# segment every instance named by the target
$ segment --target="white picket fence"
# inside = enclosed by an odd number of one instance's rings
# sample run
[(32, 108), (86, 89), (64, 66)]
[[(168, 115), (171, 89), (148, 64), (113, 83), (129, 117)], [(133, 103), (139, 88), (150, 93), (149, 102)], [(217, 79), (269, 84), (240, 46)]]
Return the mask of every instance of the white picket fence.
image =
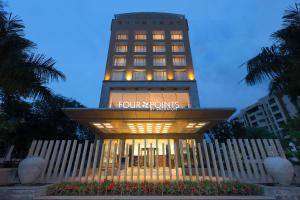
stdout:
[[(146, 140), (141, 143), (136, 143), (134, 139), (130, 144), (122, 144), (122, 140), (117, 144), (112, 144), (112, 140), (101, 144), (99, 139), (94, 143), (86, 141), (82, 144), (75, 140), (43, 140), (33, 141), (29, 150), (28, 156), (42, 156), (46, 161), (46, 165), (43, 171), (40, 181), (49, 183), (53, 182), (74, 181), (91, 182), (107, 180), (137, 182), (143, 182), (147, 181), (154, 182), (177, 181), (196, 181), (198, 182), (206, 180), (219, 182), (236, 180), (241, 182), (264, 183), (273, 183), (272, 179), (266, 172), (262, 161), (269, 156), (278, 156), (285, 157), (284, 152), (278, 139), (234, 139), (232, 140), (227, 140), (226, 143), (219, 143), (216, 139), (214, 143), (206, 143), (204, 139), (201, 143), (190, 142), (183, 145), (182, 142), (170, 144), (170, 140), (158, 146), (158, 139), (154, 144), (150, 143), (150, 148), (146, 146)], [(144, 151), (147, 147), (148, 151)]]

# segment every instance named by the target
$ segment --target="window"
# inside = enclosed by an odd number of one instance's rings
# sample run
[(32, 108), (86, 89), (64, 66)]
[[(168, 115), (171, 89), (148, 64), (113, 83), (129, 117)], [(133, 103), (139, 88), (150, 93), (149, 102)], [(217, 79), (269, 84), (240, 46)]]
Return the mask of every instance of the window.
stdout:
[(185, 66), (186, 64), (186, 60), (184, 56), (173, 56), (172, 61), (173, 59), (173, 65), (176, 66)]
[(125, 71), (123, 70), (114, 70), (112, 73), (112, 80), (125, 80)]
[(279, 110), (279, 107), (276, 105), (271, 107), (273, 113), (274, 112), (275, 112)]
[(146, 32), (136, 32), (135, 35), (135, 40), (146, 40), (147, 38)]
[(134, 66), (145, 66), (146, 64), (146, 60), (145, 56), (134, 56)]
[(136, 70), (134, 71), (133, 72), (133, 80), (146, 80), (146, 70)]
[(127, 45), (123, 44), (116, 44), (115, 51), (118, 52), (127, 52)]
[(275, 99), (273, 98), (272, 97), (269, 101), (269, 103), (270, 105), (274, 103), (275, 103)]
[(116, 39), (119, 40), (127, 40), (128, 38), (128, 34), (124, 33), (117, 33)]
[(124, 56), (115, 56), (114, 61), (114, 66), (126, 66), (126, 57)]
[(274, 115), (276, 120), (277, 120), (282, 118), (282, 114), (280, 113), (278, 113)]
[(175, 70), (174, 73), (174, 79), (177, 80), (187, 80), (187, 74), (186, 70)]
[(183, 39), (183, 35), (182, 31), (171, 31), (171, 39), (174, 40), (182, 40)]
[(154, 70), (153, 75), (154, 80), (167, 80), (167, 75), (166, 70)]
[(154, 56), (153, 59), (153, 65), (156, 66), (165, 66), (166, 65), (166, 61), (165, 56)]
[(134, 52), (146, 52), (146, 45), (138, 44), (139, 45), (134, 45)]
[(172, 52), (184, 52), (184, 45), (180, 43), (176, 44), (172, 44), (171, 49), (172, 47)]
[(153, 52), (165, 52), (165, 45), (161, 44), (156, 44), (158, 45), (153, 45)]
[(251, 122), (252, 121), (256, 120), (256, 119), (255, 115), (254, 115), (250, 117)]
[(165, 35), (164, 31), (153, 31), (152, 35), (152, 39), (155, 40), (164, 40), (165, 39)]

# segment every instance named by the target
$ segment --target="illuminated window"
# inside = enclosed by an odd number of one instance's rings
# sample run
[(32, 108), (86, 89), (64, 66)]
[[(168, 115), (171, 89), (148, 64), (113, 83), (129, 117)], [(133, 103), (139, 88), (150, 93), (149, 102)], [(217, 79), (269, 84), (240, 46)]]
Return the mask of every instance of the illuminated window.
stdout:
[(179, 44), (172, 44), (171, 49), (172, 47), (172, 52), (184, 52), (184, 45), (181, 43), (177, 43)]
[(153, 59), (153, 65), (156, 66), (165, 66), (166, 65), (166, 61), (165, 56), (154, 56)]
[(118, 40), (127, 40), (128, 38), (128, 34), (124, 33), (117, 33), (116, 38)]
[(146, 64), (146, 57), (144, 56), (134, 56), (134, 66), (145, 66)]
[(165, 39), (165, 35), (164, 31), (153, 31), (152, 35), (152, 39), (155, 40), (164, 40)]
[(134, 45), (134, 52), (146, 52), (146, 45), (138, 44), (139, 45)]
[(183, 35), (182, 31), (171, 31), (171, 39), (174, 40), (182, 40), (183, 39)]
[(123, 44), (116, 44), (115, 51), (118, 52), (127, 52), (127, 45)]
[(186, 70), (175, 70), (174, 73), (174, 79), (177, 80), (187, 80), (188, 78), (187, 79), (187, 74)]
[(153, 45), (153, 52), (165, 52), (165, 45), (161, 44), (156, 44), (158, 45)]
[(135, 35), (135, 40), (146, 40), (147, 38), (146, 32), (136, 32)]
[(146, 70), (134, 70), (133, 73), (133, 80), (146, 80)]
[(173, 65), (176, 66), (185, 66), (186, 65), (186, 61), (185, 56), (173, 56), (172, 61), (173, 61)]
[(126, 57), (124, 56), (115, 56), (114, 59), (114, 66), (126, 66)]
[(125, 80), (125, 70), (114, 70), (112, 73), (112, 80)]
[(167, 75), (166, 70), (154, 70), (153, 74), (154, 80), (167, 80)]

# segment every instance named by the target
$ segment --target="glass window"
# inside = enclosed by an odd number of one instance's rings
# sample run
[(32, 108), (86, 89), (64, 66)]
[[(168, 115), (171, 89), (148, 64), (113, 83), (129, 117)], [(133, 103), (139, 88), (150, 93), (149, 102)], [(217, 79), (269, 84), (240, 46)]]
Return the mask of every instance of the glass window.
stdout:
[(145, 66), (146, 64), (146, 57), (144, 56), (134, 56), (134, 66)]
[(172, 61), (173, 61), (173, 65), (176, 66), (185, 66), (186, 65), (186, 61), (185, 56), (173, 56)]
[(136, 32), (135, 35), (135, 40), (146, 40), (147, 38), (146, 32)]
[(172, 44), (171, 49), (172, 47), (172, 52), (184, 52), (184, 45), (180, 43), (176, 44)]
[(166, 65), (166, 61), (165, 56), (154, 56), (153, 59), (153, 65), (156, 66), (165, 66)]
[(124, 56), (115, 56), (114, 59), (114, 66), (126, 66), (126, 57)]
[(153, 31), (152, 35), (152, 39), (155, 40), (164, 40), (165, 38), (165, 32), (163, 31)]
[(114, 70), (112, 73), (112, 80), (125, 80), (125, 70)]
[(171, 31), (171, 39), (174, 40), (182, 40), (183, 39), (183, 35), (182, 31)]
[(146, 45), (138, 44), (139, 45), (134, 45), (134, 52), (146, 52)]
[(115, 51), (118, 52), (127, 52), (127, 45), (123, 44), (116, 44)]
[(166, 70), (154, 70), (153, 75), (154, 80), (167, 80), (167, 75)]
[(175, 70), (174, 73), (174, 79), (177, 80), (187, 80), (187, 74), (186, 70)]
[(133, 73), (133, 80), (146, 80), (146, 70), (134, 70)]
[(165, 45), (161, 44), (156, 44), (158, 45), (153, 45), (153, 52), (165, 52)]
[(116, 39), (119, 40), (127, 40), (128, 38), (128, 34), (124, 33), (117, 33)]

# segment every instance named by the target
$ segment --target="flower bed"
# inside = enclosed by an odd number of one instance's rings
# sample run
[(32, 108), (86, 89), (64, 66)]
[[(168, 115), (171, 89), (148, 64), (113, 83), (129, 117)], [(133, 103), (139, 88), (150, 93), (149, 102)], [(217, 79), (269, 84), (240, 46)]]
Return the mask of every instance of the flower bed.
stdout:
[(258, 195), (262, 194), (262, 188), (256, 185), (251, 184), (247, 184), (235, 182), (227, 182), (219, 184), (208, 182), (201, 182), (199, 185), (195, 182), (164, 183), (143, 183), (139, 184), (133, 183), (124, 183), (122, 182), (118, 183), (107, 181), (100, 183), (91, 183), (71, 182), (56, 184), (49, 187), (48, 190), (47, 195), (54, 196), (77, 195), (75, 196), (105, 195), (157, 195), (182, 195), (186, 196), (195, 195)]

